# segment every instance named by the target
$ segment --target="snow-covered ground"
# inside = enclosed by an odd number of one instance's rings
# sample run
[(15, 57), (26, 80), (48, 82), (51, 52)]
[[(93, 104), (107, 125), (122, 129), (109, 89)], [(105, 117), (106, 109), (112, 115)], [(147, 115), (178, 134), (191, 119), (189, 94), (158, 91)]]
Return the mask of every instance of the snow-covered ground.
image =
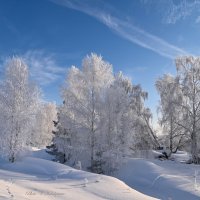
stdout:
[(24, 159), (13, 164), (0, 161), (0, 200), (12, 199), (17, 200), (74, 200), (106, 199), (119, 200), (148, 200), (157, 198), (167, 200), (195, 200), (200, 199), (200, 167), (196, 165), (186, 164), (179, 162), (185, 160), (190, 157), (184, 152), (179, 152), (173, 155), (174, 161), (163, 161), (152, 159), (131, 159), (115, 174), (115, 178), (107, 176), (94, 174), (71, 168), (71, 167), (50, 161), (51, 156), (44, 151), (46, 150), (35, 150), (29, 153)]
[(72, 169), (72, 168), (61, 164), (50, 161), (44, 159), (49, 158), (44, 151), (36, 151), (32, 154), (22, 160), (17, 162), (13, 164), (2, 162), (0, 164), (0, 200), (12, 199), (17, 200), (89, 200), (101, 200), (105, 199), (122, 200), (126, 199), (135, 200), (151, 200), (155, 199), (139, 192), (131, 188), (121, 181), (115, 178), (107, 176), (93, 174), (79, 170)]
[(119, 171), (115, 176), (116, 177), (123, 181), (131, 187), (141, 192), (146, 194), (160, 199), (169, 200), (195, 200), (200, 199), (200, 166), (196, 165), (181, 163), (180, 161), (186, 160), (189, 156), (185, 152), (180, 152), (172, 157), (176, 160), (172, 161), (168, 160), (162, 161), (154, 159), (149, 160), (145, 159), (130, 159)]

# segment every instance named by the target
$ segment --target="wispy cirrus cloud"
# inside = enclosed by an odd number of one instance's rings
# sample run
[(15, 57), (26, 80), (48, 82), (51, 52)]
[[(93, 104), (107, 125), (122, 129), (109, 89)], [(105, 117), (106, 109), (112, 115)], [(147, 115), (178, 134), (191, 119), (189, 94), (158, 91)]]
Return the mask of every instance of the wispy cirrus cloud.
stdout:
[(41, 85), (47, 85), (56, 81), (57, 80), (66, 73), (66, 69), (62, 67), (59, 66), (55, 60), (53, 54), (48, 54), (44, 52), (46, 51), (40, 50), (30, 50), (25, 53), (26, 54), (21, 55), (30, 69), (30, 73), (31, 77)]
[(96, 0), (94, 5), (94, 1), (86, 0), (88, 1), (70, 0), (49, 0), (59, 5), (82, 12), (95, 18), (108, 27), (117, 34), (133, 43), (138, 45), (142, 47), (153, 51), (162, 56), (172, 59), (177, 56), (180, 55), (184, 55), (189, 53), (186, 51), (174, 45), (169, 43), (162, 39), (143, 30), (142, 29), (135, 26), (129, 22), (122, 19), (122, 18), (111, 15), (110, 10), (112, 10), (110, 6), (109, 8), (105, 3), (97, 1)]
[[(178, 2), (178, 3), (172, 0), (170, 0), (169, 3), (169, 8), (167, 13), (166, 14), (165, 18), (167, 23), (171, 23), (173, 24), (177, 22), (179, 20), (184, 19), (192, 15), (196, 11), (200, 11), (200, 0), (182, 0)], [(196, 18), (195, 15), (194, 17)], [(195, 19), (194, 20), (195, 22)]]
[[(153, 7), (157, 7), (159, 9), (156, 9), (157, 11), (161, 13), (163, 22), (169, 24), (174, 24), (181, 20), (185, 19), (189, 17), (197, 11), (196, 13), (198, 13), (200, 10), (200, 0), (166, 0), (168, 1), (159, 0), (153, 1), (155, 0), (139, 0), (144, 4), (149, 5), (153, 5)], [(195, 17), (194, 22), (198, 19), (198, 16), (193, 16)]]

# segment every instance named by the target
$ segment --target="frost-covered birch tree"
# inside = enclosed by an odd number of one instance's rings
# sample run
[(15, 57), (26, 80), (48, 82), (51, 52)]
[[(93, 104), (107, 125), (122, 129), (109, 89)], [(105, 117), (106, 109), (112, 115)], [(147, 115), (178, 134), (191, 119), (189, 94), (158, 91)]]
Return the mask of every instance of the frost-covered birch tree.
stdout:
[(129, 156), (136, 150), (140, 150), (149, 149), (151, 145), (152, 141), (148, 133), (149, 131), (144, 120), (143, 115), (144, 110), (146, 109), (144, 105), (144, 101), (147, 97), (147, 93), (143, 91), (139, 85), (133, 85), (129, 78), (128, 78), (121, 72), (115, 75), (114, 80), (110, 86), (106, 91), (103, 113), (101, 121), (101, 131), (105, 135), (100, 137), (103, 139), (102, 144), (104, 144), (104, 153), (103, 157), (105, 162), (105, 171), (110, 174), (113, 170), (117, 169), (122, 162), (124, 157)]
[[(90, 166), (90, 170), (99, 173), (110, 173), (119, 166), (125, 156), (130, 155), (131, 152), (136, 144), (142, 148), (152, 142), (146, 123), (149, 119), (144, 120), (144, 114), (146, 110), (144, 102), (147, 97), (147, 93), (143, 91), (139, 85), (133, 85), (131, 81), (121, 73), (114, 76), (111, 65), (95, 54), (92, 54), (83, 60), (82, 68), (80, 69), (74, 66), (69, 69), (65, 85), (62, 89), (63, 104), (59, 109), (59, 123), (58, 121), (59, 130), (55, 135), (54, 142), (58, 150), (63, 152), (67, 160), (72, 163), (81, 160), (83, 166)], [(141, 139), (137, 140), (139, 136)]]
[(52, 142), (53, 135), (53, 131), (57, 130), (56, 129), (53, 122), (56, 121), (57, 121), (57, 112), (56, 105), (53, 103), (48, 103), (44, 102), (46, 103), (41, 103), (41, 104), (36, 115), (36, 122), (37, 123), (33, 124), (32, 133), (30, 138), (30, 142), (32, 145), (33, 146), (40, 147), (44, 147), (48, 145)]
[(200, 57), (187, 56), (176, 58), (177, 73), (181, 90), (182, 91), (183, 101), (178, 104), (181, 107), (183, 114), (184, 112), (183, 121), (180, 125), (182, 127), (189, 133), (191, 142), (191, 147), (192, 161), (195, 163), (200, 163), (199, 154), (198, 142), (200, 135)]
[(13, 58), (7, 61), (6, 67), (5, 78), (0, 85), (0, 122), (0, 136), (1, 138), (0, 143), (0, 147), (1, 155), (9, 159), (10, 162), (14, 162), (19, 154), (28, 144), (30, 138), (31, 128), (34, 123), (35, 125), (35, 117), (38, 110), (39, 101), (40, 93), (38, 89), (35, 85), (30, 82), (29, 78), (29, 74), (27, 65), (19, 58)]
[(159, 110), (161, 114), (161, 118), (159, 120), (163, 128), (164, 134), (167, 138), (166, 145), (169, 146), (171, 153), (175, 152), (179, 149), (184, 146), (185, 141), (188, 139), (185, 131), (182, 126), (180, 126), (181, 121), (183, 116), (183, 112), (180, 106), (178, 106), (182, 104), (182, 96), (181, 89), (179, 85), (179, 81), (178, 77), (175, 77), (169, 74), (165, 74), (164, 76), (159, 78), (156, 82), (156, 88), (160, 96), (160, 103)]
[[(103, 61), (102, 57), (98, 57), (96, 54), (92, 54), (84, 58), (82, 65), (82, 70), (80, 70), (74, 66), (69, 70), (67, 80), (65, 85), (62, 91), (62, 96), (64, 100), (63, 108), (63, 112), (65, 112), (66, 122), (65, 120), (67, 130), (72, 132), (73, 136), (77, 135), (77, 139), (76, 144), (79, 145), (73, 148), (82, 149), (85, 153), (90, 155), (90, 162), (91, 170), (94, 165), (96, 153), (96, 135), (99, 128), (98, 123), (100, 119), (101, 111), (101, 102), (104, 97), (104, 91), (109, 85), (113, 78), (112, 75), (112, 68), (110, 64), (104, 61)], [(79, 141), (81, 141), (82, 146)]]
[[(191, 146), (192, 162), (196, 163), (200, 163), (199, 154), (200, 150), (198, 146), (200, 137), (200, 58), (191, 56), (184, 56), (176, 59), (177, 76), (173, 77), (165, 77), (164, 79), (160, 79), (157, 83), (157, 87), (161, 96), (161, 104), (163, 113), (163, 119), (165, 119), (165, 122), (168, 122), (168, 128), (171, 129), (170, 132), (171, 138), (179, 134), (179, 142), (183, 138), (190, 141)], [(177, 132), (181, 131), (181, 133)]]

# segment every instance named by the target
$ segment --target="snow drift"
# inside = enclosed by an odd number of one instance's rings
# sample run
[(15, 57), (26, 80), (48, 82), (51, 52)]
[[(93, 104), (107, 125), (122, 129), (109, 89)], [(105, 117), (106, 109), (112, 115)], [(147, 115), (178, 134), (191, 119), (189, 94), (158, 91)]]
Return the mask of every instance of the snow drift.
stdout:
[(39, 199), (44, 200), (48, 200), (52, 199), (57, 200), (74, 200), (83, 199), (92, 200), (97, 199), (101, 200), (105, 199), (122, 200), (126, 199), (137, 200), (143, 199), (144, 200), (151, 200), (155, 199), (130, 188), (126, 184), (119, 180), (115, 178), (107, 176), (94, 174), (86, 172), (80, 170), (76, 170), (70, 167), (61, 164), (46, 160), (32, 157), (28, 157), (20, 161), (13, 164), (7, 163), (0, 163), (0, 200), (10, 199), (25, 200), (25, 199), (34, 200)]

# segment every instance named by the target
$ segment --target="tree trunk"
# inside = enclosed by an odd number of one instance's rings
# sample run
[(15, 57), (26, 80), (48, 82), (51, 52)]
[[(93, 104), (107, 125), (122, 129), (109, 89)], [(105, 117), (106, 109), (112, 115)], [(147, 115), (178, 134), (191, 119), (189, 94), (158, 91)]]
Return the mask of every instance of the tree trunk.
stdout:
[(92, 138), (90, 138), (91, 142), (90, 140), (91, 144), (91, 171), (93, 171), (94, 161), (94, 139), (95, 141), (94, 136), (95, 130), (94, 126), (95, 114), (95, 103), (94, 92), (94, 88), (92, 88), (92, 114), (91, 118), (92, 116), (91, 123), (91, 133), (90, 137)]
[(173, 122), (172, 118), (171, 116), (170, 125), (170, 151), (172, 154), (173, 148), (173, 126), (172, 128), (173, 124), (172, 126)]
[(197, 147), (197, 136), (195, 131), (193, 131), (191, 135), (191, 147), (192, 161), (193, 163), (198, 164), (199, 162), (198, 154)]

